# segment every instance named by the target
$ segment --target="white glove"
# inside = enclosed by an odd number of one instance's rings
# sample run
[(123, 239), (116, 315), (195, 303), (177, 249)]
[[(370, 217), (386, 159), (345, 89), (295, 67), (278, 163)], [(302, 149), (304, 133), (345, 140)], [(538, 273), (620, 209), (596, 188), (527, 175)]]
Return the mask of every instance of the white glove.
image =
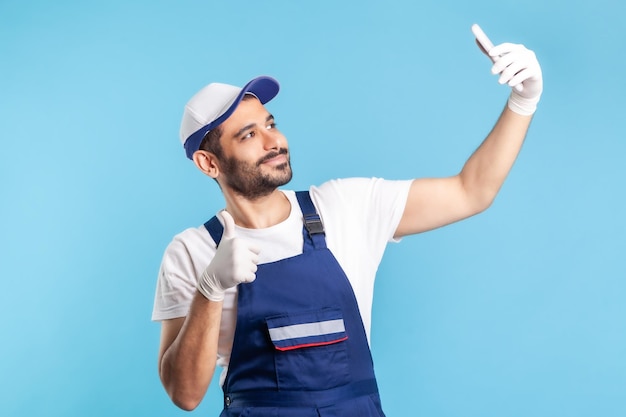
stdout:
[(508, 100), (508, 107), (514, 112), (523, 115), (532, 115), (536, 110), (543, 88), (542, 74), (540, 66), (534, 52), (519, 44), (504, 43), (489, 49), (488, 54), (494, 62), (491, 70), (493, 74), (500, 74), (499, 81), (500, 84), (508, 84), (512, 89), (511, 93)]
[(200, 293), (210, 300), (215, 301), (222, 301), (226, 290), (241, 283), (246, 283), (254, 281), (256, 277), (258, 258), (261, 249), (243, 239), (235, 237), (235, 224), (231, 215), (227, 211), (222, 211), (218, 214), (224, 225), (224, 232), (213, 259), (199, 279), (197, 287)]

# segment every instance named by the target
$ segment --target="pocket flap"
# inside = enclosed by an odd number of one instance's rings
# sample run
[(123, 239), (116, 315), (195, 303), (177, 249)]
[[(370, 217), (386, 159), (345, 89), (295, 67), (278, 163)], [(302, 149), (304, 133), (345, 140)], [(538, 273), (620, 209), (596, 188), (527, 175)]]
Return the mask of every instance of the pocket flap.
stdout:
[(283, 351), (307, 347), (327, 345), (343, 341), (348, 338), (345, 329), (344, 321), (340, 309), (326, 309), (295, 314), (285, 314), (266, 318), (266, 322), (268, 327), (270, 337), (276, 349)]

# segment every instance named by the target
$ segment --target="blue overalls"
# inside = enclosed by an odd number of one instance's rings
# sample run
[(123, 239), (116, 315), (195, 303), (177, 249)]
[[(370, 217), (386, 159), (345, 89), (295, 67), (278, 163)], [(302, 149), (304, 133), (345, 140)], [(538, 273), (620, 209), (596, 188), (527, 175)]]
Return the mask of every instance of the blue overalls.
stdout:
[[(258, 265), (255, 282), (238, 285), (237, 321), (230, 361), (224, 385), (224, 409), (219, 417), (358, 417), (383, 416), (368, 343), (354, 292), (344, 272), (326, 245), (322, 223), (307, 192), (299, 192), (295, 194), (304, 215), (304, 245), (302, 254), (274, 262)], [(215, 216), (204, 225), (218, 244), (224, 228)]]

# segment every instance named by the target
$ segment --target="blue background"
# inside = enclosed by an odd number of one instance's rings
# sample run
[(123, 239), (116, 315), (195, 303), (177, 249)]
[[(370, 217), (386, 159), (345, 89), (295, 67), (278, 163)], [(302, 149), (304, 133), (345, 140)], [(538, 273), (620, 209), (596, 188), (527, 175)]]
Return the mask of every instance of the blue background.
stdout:
[[(149, 322), (161, 254), (174, 234), (201, 223), (224, 205), (219, 189), (187, 160), (177, 137), (182, 108), (192, 94), (211, 80), (241, 85), (260, 73), (276, 76), (282, 84), (281, 94), (268, 106), (290, 141), (295, 174), (291, 187), (302, 188), (336, 177), (378, 176), (394, 179), (454, 175), (489, 131), (505, 103), (508, 92), (489, 72), (489, 62), (475, 47), (469, 26), (478, 22), (494, 42), (521, 42), (537, 52), (544, 72), (545, 91), (523, 151), (493, 207), (477, 217), (391, 245), (378, 272), (371, 344), (387, 416), (626, 416), (626, 291), (624, 195), (625, 108), (623, 3), (616, 0), (578, 1), (314, 1), (41, 1), (0, 1), (0, 194), (1, 276), (0, 416), (187, 416), (170, 403), (156, 373), (159, 324)], [(222, 404), (216, 383), (194, 415), (217, 415)]]

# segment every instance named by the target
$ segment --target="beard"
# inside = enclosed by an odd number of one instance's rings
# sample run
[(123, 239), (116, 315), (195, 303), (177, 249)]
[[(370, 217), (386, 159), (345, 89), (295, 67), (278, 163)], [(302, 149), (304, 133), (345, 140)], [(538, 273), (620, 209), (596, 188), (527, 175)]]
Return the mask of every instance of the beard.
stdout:
[[(225, 175), (225, 183), (236, 193), (250, 200), (254, 200), (270, 194), (277, 188), (288, 183), (292, 178), (292, 172), (288, 150), (283, 147), (277, 151), (268, 154), (253, 163), (238, 160), (234, 157), (226, 158), (222, 161), (222, 170)], [(262, 165), (266, 161), (280, 155), (286, 155), (288, 160), (284, 163), (276, 166), (268, 167), (264, 170)], [(272, 172), (267, 172), (268, 168)]]

